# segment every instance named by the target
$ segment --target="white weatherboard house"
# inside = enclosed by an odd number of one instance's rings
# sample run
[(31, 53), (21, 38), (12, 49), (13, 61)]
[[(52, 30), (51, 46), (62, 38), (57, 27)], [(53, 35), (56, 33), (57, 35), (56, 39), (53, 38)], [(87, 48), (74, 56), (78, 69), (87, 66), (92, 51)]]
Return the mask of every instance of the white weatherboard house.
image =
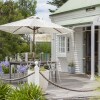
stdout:
[(70, 34), (53, 34), (52, 41), (52, 60), (58, 59), (60, 63), (62, 71), (67, 72), (68, 72), (68, 65), (70, 62), (74, 62), (75, 64), (75, 73), (82, 74), (82, 73), (91, 74), (91, 80), (94, 80), (95, 73), (96, 74), (100, 75), (100, 0), (68, 0), (67, 2), (51, 15), (50, 16), (52, 21), (56, 23), (70, 28), (74, 30), (74, 33)]

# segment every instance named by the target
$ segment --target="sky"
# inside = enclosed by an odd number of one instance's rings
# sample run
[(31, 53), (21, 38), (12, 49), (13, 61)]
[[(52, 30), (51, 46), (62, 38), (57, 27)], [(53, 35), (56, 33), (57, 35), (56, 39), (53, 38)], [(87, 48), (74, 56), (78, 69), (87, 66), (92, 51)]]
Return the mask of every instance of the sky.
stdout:
[(48, 9), (56, 9), (56, 7), (51, 5), (47, 4), (47, 1), (53, 1), (51, 0), (37, 0), (37, 4), (36, 13), (37, 11), (36, 16), (37, 16), (47, 21), (50, 21), (49, 14), (50, 16), (50, 13)]

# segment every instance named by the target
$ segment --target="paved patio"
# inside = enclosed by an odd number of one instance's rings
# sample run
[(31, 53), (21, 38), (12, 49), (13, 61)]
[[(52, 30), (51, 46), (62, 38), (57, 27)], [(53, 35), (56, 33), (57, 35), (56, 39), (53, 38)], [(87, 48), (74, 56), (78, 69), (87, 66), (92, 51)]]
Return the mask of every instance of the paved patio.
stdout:
[[(58, 83), (57, 84), (61, 85), (61, 86), (73, 89), (79, 90), (83, 90), (94, 89), (99, 86), (100, 83), (96, 81), (91, 81), (90, 78), (85, 75), (70, 75), (66, 73), (60, 73), (61, 83), (58, 79)], [(94, 97), (100, 96), (100, 92), (97, 91), (93, 92), (95, 91), (89, 92), (77, 92), (65, 90), (58, 88), (50, 84), (46, 92), (47, 93), (46, 97), (47, 95), (48, 100), (70, 100), (71, 99), (68, 99), (69, 98), (73, 98), (75, 99), (72, 99), (71, 100), (87, 100), (89, 99), (82, 99), (83, 97), (85, 98), (92, 97), (96, 96)], [(96, 98), (95, 100), (97, 100)], [(78, 98), (76, 99), (75, 98)]]

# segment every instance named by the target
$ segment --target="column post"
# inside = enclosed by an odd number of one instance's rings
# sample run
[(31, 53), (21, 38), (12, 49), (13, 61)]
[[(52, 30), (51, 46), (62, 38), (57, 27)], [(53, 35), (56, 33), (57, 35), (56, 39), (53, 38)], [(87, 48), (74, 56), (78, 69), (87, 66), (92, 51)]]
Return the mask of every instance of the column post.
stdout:
[(93, 24), (91, 26), (91, 79), (89, 80), (95, 80), (95, 28)]
[(32, 53), (33, 46), (32, 43), (31, 34), (30, 36), (30, 53)]

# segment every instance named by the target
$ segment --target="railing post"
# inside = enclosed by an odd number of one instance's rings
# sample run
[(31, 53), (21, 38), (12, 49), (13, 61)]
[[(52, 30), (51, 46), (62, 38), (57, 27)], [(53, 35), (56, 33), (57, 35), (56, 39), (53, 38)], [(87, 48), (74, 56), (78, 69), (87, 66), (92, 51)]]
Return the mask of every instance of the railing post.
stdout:
[(35, 69), (34, 67), (35, 75), (35, 85), (39, 86), (39, 72), (38, 61), (35, 61)]
[(17, 61), (20, 61), (20, 57), (18, 52), (17, 55)]
[(6, 56), (5, 59), (5, 61), (8, 61), (8, 56)]
[(25, 60), (27, 63), (28, 59), (28, 53), (26, 51), (25, 56)]

